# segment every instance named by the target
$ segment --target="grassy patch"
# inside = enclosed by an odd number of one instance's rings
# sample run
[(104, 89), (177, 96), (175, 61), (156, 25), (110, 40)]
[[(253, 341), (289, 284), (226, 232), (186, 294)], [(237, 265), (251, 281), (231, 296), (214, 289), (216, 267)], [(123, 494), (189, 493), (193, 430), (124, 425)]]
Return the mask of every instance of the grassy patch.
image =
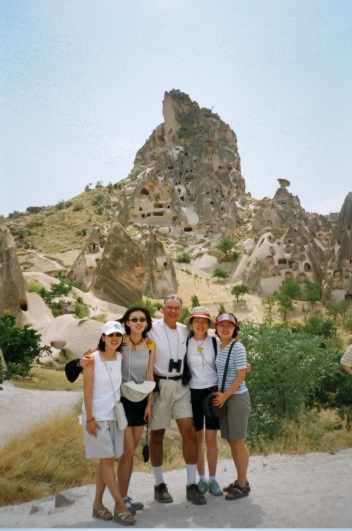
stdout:
[(21, 378), (23, 377), (18, 377), (12, 380), (15, 387), (30, 389), (45, 390), (81, 391), (83, 390), (83, 378), (78, 378), (73, 384), (68, 381), (63, 370), (58, 370), (39, 367), (36, 366), (31, 369), (29, 377)]

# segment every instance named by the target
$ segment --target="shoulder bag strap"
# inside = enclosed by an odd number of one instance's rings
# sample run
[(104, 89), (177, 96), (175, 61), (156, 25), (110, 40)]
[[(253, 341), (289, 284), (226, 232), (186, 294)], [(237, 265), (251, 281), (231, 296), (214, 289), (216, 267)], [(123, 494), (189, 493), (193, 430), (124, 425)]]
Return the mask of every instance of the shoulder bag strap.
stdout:
[(102, 357), (99, 351), (99, 355), (102, 362), (103, 361), (104, 364), (108, 373), (112, 387), (114, 396), (115, 397), (115, 401), (117, 401), (116, 398), (116, 396), (112, 380), (111, 375), (109, 371), (105, 361)]
[(236, 342), (236, 340), (233, 340), (233, 341), (230, 348), (228, 353), (226, 362), (224, 372), (221, 389), (221, 393), (225, 392), (224, 391), (226, 377), (228, 370), (230, 355), (234, 345)]

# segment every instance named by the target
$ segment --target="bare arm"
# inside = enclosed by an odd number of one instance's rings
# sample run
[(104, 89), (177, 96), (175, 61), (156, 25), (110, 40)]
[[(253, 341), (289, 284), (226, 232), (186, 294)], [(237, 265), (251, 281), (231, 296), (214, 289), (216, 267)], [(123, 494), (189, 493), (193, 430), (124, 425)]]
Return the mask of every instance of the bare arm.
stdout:
[(92, 435), (97, 436), (96, 430), (101, 428), (100, 426), (93, 416), (92, 404), (93, 394), (93, 374), (94, 368), (88, 367), (83, 370), (84, 397), (84, 401), (86, 413), (86, 430)]
[(213, 403), (221, 408), (223, 405), (230, 396), (239, 388), (241, 384), (244, 380), (246, 376), (247, 369), (246, 368), (244, 369), (237, 369), (237, 375), (230, 386), (224, 393), (218, 392), (217, 392), (213, 394), (217, 397), (213, 399)]
[(342, 367), (350, 374), (352, 375), (352, 367), (348, 365), (345, 363), (341, 363)]
[[(147, 370), (147, 380), (150, 381), (154, 381), (154, 372), (155, 350), (155, 345), (151, 350), (150, 352), (148, 365)], [(147, 405), (145, 410), (144, 421), (149, 422), (151, 418), (151, 414), (152, 402), (153, 392), (151, 392), (148, 396)]]

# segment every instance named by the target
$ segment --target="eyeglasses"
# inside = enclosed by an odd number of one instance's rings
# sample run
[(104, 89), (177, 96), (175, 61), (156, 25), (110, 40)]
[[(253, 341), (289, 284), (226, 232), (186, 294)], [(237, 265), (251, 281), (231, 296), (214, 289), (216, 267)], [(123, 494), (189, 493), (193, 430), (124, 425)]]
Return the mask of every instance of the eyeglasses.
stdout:
[(122, 337), (122, 334), (118, 333), (112, 333), (107, 335), (109, 336), (107, 337)]
[(181, 311), (182, 309), (182, 307), (169, 306), (165, 306), (165, 309), (169, 311), (173, 311), (171, 310), (177, 311)]
[(135, 323), (139, 322), (143, 323), (147, 321), (148, 320), (144, 317), (136, 318), (138, 317), (134, 317), (128, 320), (129, 321)]

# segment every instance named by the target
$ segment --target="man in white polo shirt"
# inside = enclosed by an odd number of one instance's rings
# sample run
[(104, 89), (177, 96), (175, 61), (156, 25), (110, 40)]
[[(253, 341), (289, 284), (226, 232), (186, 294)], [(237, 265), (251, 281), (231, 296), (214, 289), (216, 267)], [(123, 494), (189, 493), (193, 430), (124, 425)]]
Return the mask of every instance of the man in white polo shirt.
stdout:
[(341, 364), (348, 373), (352, 375), (352, 343), (346, 350), (340, 361)]
[(177, 322), (182, 312), (182, 300), (180, 296), (173, 294), (165, 298), (162, 310), (164, 315), (163, 319), (153, 321), (153, 326), (148, 335), (156, 344), (154, 368), (154, 378), (157, 383), (153, 398), (152, 417), (150, 424), (151, 433), (150, 442), (150, 456), (155, 479), (154, 498), (161, 503), (169, 503), (173, 501), (164, 481), (162, 469), (163, 457), (163, 441), (165, 433), (165, 429), (169, 427), (172, 419), (175, 419), (183, 441), (182, 445), (187, 474), (186, 496), (188, 500), (197, 505), (207, 504), (205, 497), (200, 491), (196, 481), (197, 459), (197, 450), (196, 433), (193, 418), (189, 385), (182, 385), (183, 362), (186, 351), (186, 343), (188, 330), (186, 326)]

